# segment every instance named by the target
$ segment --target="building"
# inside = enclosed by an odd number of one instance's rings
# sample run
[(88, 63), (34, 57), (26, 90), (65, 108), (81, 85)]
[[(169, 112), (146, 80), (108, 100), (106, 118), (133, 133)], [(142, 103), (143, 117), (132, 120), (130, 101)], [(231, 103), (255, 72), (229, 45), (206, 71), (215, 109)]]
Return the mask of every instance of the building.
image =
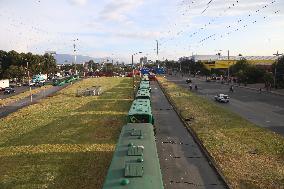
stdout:
[(140, 60), (140, 64), (142, 65), (147, 64), (147, 57), (141, 57)]
[(204, 63), (205, 67), (210, 70), (213, 69), (227, 69), (231, 66), (235, 64), (237, 61), (242, 59), (242, 58), (246, 59), (249, 63), (263, 68), (267, 70), (270, 70), (272, 65), (277, 59), (279, 57), (273, 56), (230, 56), (228, 59), (228, 56), (210, 55), (194, 55), (190, 57), (183, 57), (178, 60), (192, 59), (196, 62), (200, 62)]

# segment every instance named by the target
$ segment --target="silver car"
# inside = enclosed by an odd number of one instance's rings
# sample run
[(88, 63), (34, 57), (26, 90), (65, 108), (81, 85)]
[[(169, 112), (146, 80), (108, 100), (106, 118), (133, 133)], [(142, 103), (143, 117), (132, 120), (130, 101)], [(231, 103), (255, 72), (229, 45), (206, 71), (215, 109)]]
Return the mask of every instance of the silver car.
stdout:
[(229, 96), (224, 94), (219, 94), (214, 97), (216, 101), (221, 102), (228, 103), (229, 101)]

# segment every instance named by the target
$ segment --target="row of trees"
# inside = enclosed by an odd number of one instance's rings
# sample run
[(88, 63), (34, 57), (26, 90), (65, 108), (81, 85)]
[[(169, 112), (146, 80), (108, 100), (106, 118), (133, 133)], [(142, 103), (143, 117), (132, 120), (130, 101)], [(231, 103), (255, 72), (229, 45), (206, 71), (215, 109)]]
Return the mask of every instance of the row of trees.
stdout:
[(201, 75), (206, 75), (206, 76), (210, 75), (210, 70), (209, 70), (205, 67), (203, 63), (199, 62), (195, 62), (194, 60), (190, 59), (184, 59), (179, 62), (171, 61), (166, 60), (166, 61), (162, 63), (166, 66), (166, 68), (175, 70), (180, 71), (180, 69), (182, 73), (186, 73), (197, 74), (197, 73)]
[[(269, 86), (274, 86), (274, 79), (276, 79), (277, 88), (278, 87), (284, 88), (284, 56), (281, 56), (271, 67), (270, 72), (269, 72), (263, 68), (251, 64), (245, 59), (240, 60), (229, 68), (230, 76), (237, 78), (238, 82), (245, 83), (258, 83), (263, 82)], [(180, 70), (184, 73), (198, 74), (207, 76), (215, 74), (216, 75), (221, 75), (225, 76), (228, 74), (227, 69), (223, 69), (209, 70), (206, 68), (202, 62), (196, 62), (190, 59), (184, 59), (178, 62), (172, 61), (166, 61), (162, 63), (168, 68), (179, 71)]]
[[(230, 69), (229, 67), (231, 76), (237, 77), (239, 82), (244, 83), (257, 83), (264, 82), (270, 84), (272, 84), (273, 80), (273, 74), (269, 72), (267, 72), (263, 69), (254, 65), (247, 63), (249, 62), (245, 59), (243, 59), (238, 61), (236, 61), (238, 62), (230, 67)], [(264, 79), (265, 77), (265, 81)]]
[(282, 56), (282, 58), (281, 56), (275, 64), (273, 64), (272, 69), (276, 71), (276, 83), (279, 87), (284, 88), (284, 56)]
[(268, 71), (264, 69), (248, 63), (249, 62), (245, 59), (240, 60), (235, 64), (230, 67), (230, 72), (233, 76), (237, 77), (240, 82), (245, 83), (258, 83), (263, 82), (267, 85), (269, 86), (273, 86), (274, 84), (274, 80), (276, 80), (275, 82), (277, 86), (274, 87), (284, 87), (284, 57), (280, 57), (271, 67), (271, 72), (268, 72)]
[(52, 55), (47, 54), (41, 55), (37, 55), (30, 53), (19, 53), (13, 50), (8, 52), (1, 50), (0, 51), (0, 79), (10, 79), (15, 78), (20, 81), (25, 77), (27, 76), (27, 71), (29, 71), (31, 75), (42, 73), (43, 74), (47, 74), (56, 73), (57, 71), (56, 61)]

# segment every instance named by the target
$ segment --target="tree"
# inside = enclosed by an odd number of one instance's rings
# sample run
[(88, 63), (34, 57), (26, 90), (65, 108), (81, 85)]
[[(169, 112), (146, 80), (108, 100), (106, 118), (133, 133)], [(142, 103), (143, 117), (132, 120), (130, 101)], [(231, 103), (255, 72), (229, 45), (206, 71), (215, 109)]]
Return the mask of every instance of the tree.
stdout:
[(44, 54), (44, 56), (42, 58), (43, 66), (42, 64), (43, 69), (43, 73), (56, 73), (58, 70), (56, 63), (56, 61), (54, 57), (52, 55), (48, 54)]
[(14, 78), (18, 81), (21, 81), (22, 79), (25, 75), (25, 69), (22, 67), (17, 66), (13, 65), (12, 65), (5, 71), (4, 76), (7, 78)]
[(238, 61), (237, 60), (236, 64), (235, 64), (231, 66), (230, 66), (229, 70), (230, 68), (230, 73), (233, 75), (238, 73), (238, 72), (242, 70), (244, 72), (247, 70), (250, 65), (249, 64), (247, 60), (246, 59), (242, 59)]
[(272, 86), (274, 78), (273, 79), (273, 74), (270, 72), (265, 72), (264, 77), (263, 75), (263, 79), (266, 85), (270, 85), (269, 84)]
[(236, 76), (240, 82), (248, 83), (252, 83), (263, 82), (263, 77), (265, 73), (266, 72), (262, 69), (253, 65), (249, 64), (247, 60), (243, 58), (243, 59), (240, 60), (235, 64), (229, 67), (232, 76)]
[(10, 66), (8, 65), (6, 60), (7, 58), (7, 52), (0, 50), (0, 78), (3, 78), (4, 71)]
[(284, 88), (284, 56), (282, 56), (272, 65), (272, 69), (275, 70), (276, 67), (276, 83), (278, 87)]
[(256, 83), (263, 82), (263, 77), (265, 73), (265, 71), (263, 69), (259, 68), (254, 65), (249, 65), (249, 67), (245, 70), (245, 74), (248, 79), (247, 83)]
[(15, 77), (17, 75), (22, 75), (20, 74), (15, 74), (17, 73), (21, 73), (23, 69), (27, 67), (27, 63), (28, 65), (28, 70), (30, 71), (31, 75), (35, 74), (44, 73), (48, 74), (57, 72), (57, 70), (56, 61), (52, 55), (46, 54), (42, 56), (43, 55), (34, 55), (31, 53), (20, 53), (20, 54), (13, 50), (8, 52), (2, 51), (0, 49), (0, 79), (7, 78)]

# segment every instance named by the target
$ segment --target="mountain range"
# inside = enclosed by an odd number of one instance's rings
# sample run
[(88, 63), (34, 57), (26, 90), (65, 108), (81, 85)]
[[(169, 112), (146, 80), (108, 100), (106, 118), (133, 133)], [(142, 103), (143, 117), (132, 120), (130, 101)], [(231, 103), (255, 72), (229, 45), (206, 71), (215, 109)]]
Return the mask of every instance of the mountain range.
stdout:
[[(54, 56), (55, 60), (56, 58), (57, 64), (70, 64), (74, 62), (74, 55), (66, 54), (55, 54)], [(107, 58), (96, 58), (88, 56), (81, 55), (77, 55), (76, 58), (76, 63), (78, 64), (90, 61), (91, 60), (93, 60), (95, 62), (99, 62), (99, 63), (103, 61), (104, 60), (109, 59)]]

